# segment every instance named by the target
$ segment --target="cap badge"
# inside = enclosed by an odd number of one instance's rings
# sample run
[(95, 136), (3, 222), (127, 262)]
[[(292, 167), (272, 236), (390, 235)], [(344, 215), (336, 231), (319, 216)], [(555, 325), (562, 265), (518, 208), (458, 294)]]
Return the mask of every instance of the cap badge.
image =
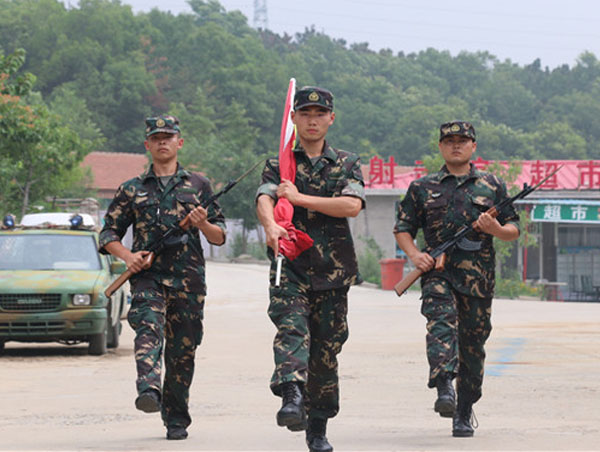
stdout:
[(458, 124), (454, 124), (451, 128), (451, 132), (456, 132), (460, 131), (460, 126)]
[(311, 102), (315, 102), (319, 100), (319, 95), (315, 92), (314, 91), (309, 94), (308, 98)]
[(159, 118), (156, 122), (156, 126), (159, 127), (164, 127), (165, 125), (165, 121), (161, 118)]

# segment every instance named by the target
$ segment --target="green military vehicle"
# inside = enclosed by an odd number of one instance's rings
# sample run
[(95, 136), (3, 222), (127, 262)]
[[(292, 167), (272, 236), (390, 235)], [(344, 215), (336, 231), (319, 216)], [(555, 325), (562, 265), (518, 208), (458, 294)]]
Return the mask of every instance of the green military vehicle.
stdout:
[(4, 344), (9, 341), (32, 342), (59, 342), (70, 345), (89, 342), (88, 353), (94, 355), (106, 354), (108, 348), (118, 348), (122, 325), (121, 320), (128, 307), (126, 288), (122, 288), (108, 298), (103, 294), (104, 289), (126, 269), (125, 264), (112, 257), (98, 254), (98, 232), (93, 217), (87, 214), (57, 213), (25, 215), (19, 224), (14, 224), (14, 216), (5, 216), (0, 233), (0, 354), (4, 349)]

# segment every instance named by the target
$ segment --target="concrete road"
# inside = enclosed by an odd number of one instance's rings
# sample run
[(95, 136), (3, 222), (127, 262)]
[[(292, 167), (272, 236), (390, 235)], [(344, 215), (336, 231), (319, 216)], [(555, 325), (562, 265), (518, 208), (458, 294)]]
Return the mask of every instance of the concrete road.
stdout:
[[(391, 292), (356, 286), (350, 292), (350, 337), (340, 357), (342, 401), (340, 414), (330, 422), (328, 435), (336, 451), (557, 450), (600, 450), (600, 304), (494, 300), (492, 321), (495, 327), (490, 338), (483, 399), (474, 407), (480, 424), (473, 439), (451, 438), (451, 421), (433, 413), (434, 391), (426, 388), (427, 366), (424, 351), (424, 319), (420, 316), (418, 295), (412, 292), (401, 299)], [(136, 412), (131, 330), (125, 325), (121, 347), (101, 357), (86, 356), (86, 346), (67, 347), (56, 344), (7, 344), (5, 356), (0, 357), (0, 450), (173, 451), (306, 451), (303, 433), (291, 433), (274, 424), (279, 402), (267, 389), (272, 367), (271, 345), (274, 329), (267, 317), (267, 266), (208, 262), (209, 295), (207, 299), (204, 342), (198, 351), (196, 373), (191, 393), (191, 412), (193, 420), (188, 441), (167, 441), (159, 415)]]

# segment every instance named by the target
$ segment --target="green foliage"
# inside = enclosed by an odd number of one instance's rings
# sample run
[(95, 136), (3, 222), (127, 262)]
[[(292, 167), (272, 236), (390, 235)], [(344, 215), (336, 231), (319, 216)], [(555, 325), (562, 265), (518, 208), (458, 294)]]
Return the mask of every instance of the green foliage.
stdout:
[[(31, 204), (43, 201), (45, 197), (52, 194), (60, 195), (61, 191), (72, 185), (74, 181), (80, 179), (75, 175), (81, 175), (78, 165), (89, 148), (89, 142), (80, 139), (74, 131), (58, 116), (52, 113), (44, 103), (39, 93), (30, 93), (28, 86), (32, 78), (26, 73), (11, 81), (12, 77), (24, 62), (24, 56), (21, 51), (0, 60), (0, 106), (0, 130), (3, 138), (0, 142), (0, 162), (2, 166), (0, 173), (0, 201), (5, 211), (18, 212), (22, 215), (26, 213)], [(10, 93), (27, 93), (26, 98)]]
[(425, 156), (422, 160), (423, 161), (423, 165), (427, 170), (429, 174), (439, 171), (445, 163), (444, 159), (439, 151), (433, 154)]
[[(163, 113), (174, 104), (194, 113), (194, 124), (207, 125), (217, 142), (230, 143), (239, 128), (244, 139), (244, 152), (257, 156), (276, 153), (285, 92), (289, 77), (295, 77), (299, 85), (318, 84), (334, 91), (337, 117), (328, 137), (336, 146), (357, 152), (366, 159), (375, 153), (385, 159), (392, 155), (399, 164), (407, 165), (436, 150), (438, 124), (451, 119), (471, 119), (479, 135), (478, 155), (489, 160), (555, 158), (600, 159), (600, 63), (593, 53), (584, 52), (573, 67), (565, 65), (552, 70), (542, 67), (538, 59), (524, 68), (485, 52), (452, 54), (432, 49), (406, 55), (371, 51), (367, 42), (348, 46), (343, 39), (334, 39), (311, 28), (292, 37), (252, 29), (240, 11), (227, 11), (217, 0), (190, 0), (191, 14), (174, 15), (155, 9), (148, 13), (133, 14), (131, 7), (116, 0), (81, 0), (76, 7), (67, 7), (59, 0), (0, 0), (0, 47), (13, 55), (9, 67), (20, 67), (24, 48), (29, 56), (22, 69), (37, 76), (37, 87), (44, 97), (58, 103), (56, 109), (74, 105), (77, 112), (88, 110), (79, 124), (70, 124), (79, 134), (100, 146), (90, 134), (105, 138), (104, 149), (111, 151), (143, 152), (141, 129), (145, 115)], [(10, 94), (22, 96), (32, 88), (33, 77), (17, 80), (15, 71), (10, 72), (13, 82)], [(202, 136), (202, 142), (213, 140)]]
[(359, 254), (357, 257), (359, 270), (360, 274), (365, 281), (375, 284), (381, 285), (381, 270), (379, 261), (383, 258), (383, 251), (372, 237), (361, 237), (359, 238), (365, 245), (364, 252)]
[(239, 233), (234, 235), (232, 243), (230, 250), (230, 257), (233, 258), (238, 257), (242, 255), (249, 255), (253, 258), (259, 260), (266, 260), (267, 258), (266, 245), (260, 243), (255, 241), (249, 242), (248, 243), (247, 238), (243, 233)]
[(81, 139), (89, 143), (89, 147), (95, 149), (102, 149), (106, 142), (106, 139), (98, 126), (95, 122), (93, 115), (88, 108), (85, 100), (77, 96), (75, 89), (66, 84), (54, 90), (49, 104), (50, 110), (62, 118), (66, 125), (76, 132)]
[(2, 74), (2, 80), (3, 84), (0, 90), (0, 94), (16, 96), (23, 96), (28, 94), (31, 90), (36, 80), (35, 76), (29, 72), (16, 75), (25, 62), (25, 57), (26, 53), (24, 49), (20, 48), (15, 50), (12, 54), (4, 56), (0, 49), (0, 74)]
[(507, 298), (514, 299), (523, 296), (541, 297), (541, 288), (528, 285), (517, 277), (511, 278), (496, 278), (495, 298)]

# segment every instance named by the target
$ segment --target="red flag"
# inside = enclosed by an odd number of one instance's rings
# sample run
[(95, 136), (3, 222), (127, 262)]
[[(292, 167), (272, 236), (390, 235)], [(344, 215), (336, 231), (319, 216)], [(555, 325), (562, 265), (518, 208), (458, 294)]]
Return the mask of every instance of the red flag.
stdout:
[[(280, 178), (289, 180), (294, 182), (296, 173), (296, 160), (293, 151), (296, 138), (296, 132), (295, 127), (291, 119), (291, 112), (293, 108), (293, 101), (295, 93), (295, 86), (296, 80), (294, 78), (290, 79), (282, 123), (279, 152), (279, 160)], [(290, 239), (279, 238), (279, 252), (292, 261), (305, 250), (312, 246), (313, 240), (304, 232), (297, 229), (293, 226), (292, 221), (294, 210), (293, 206), (286, 198), (279, 198), (274, 209), (274, 218), (276, 222), (287, 230)]]

